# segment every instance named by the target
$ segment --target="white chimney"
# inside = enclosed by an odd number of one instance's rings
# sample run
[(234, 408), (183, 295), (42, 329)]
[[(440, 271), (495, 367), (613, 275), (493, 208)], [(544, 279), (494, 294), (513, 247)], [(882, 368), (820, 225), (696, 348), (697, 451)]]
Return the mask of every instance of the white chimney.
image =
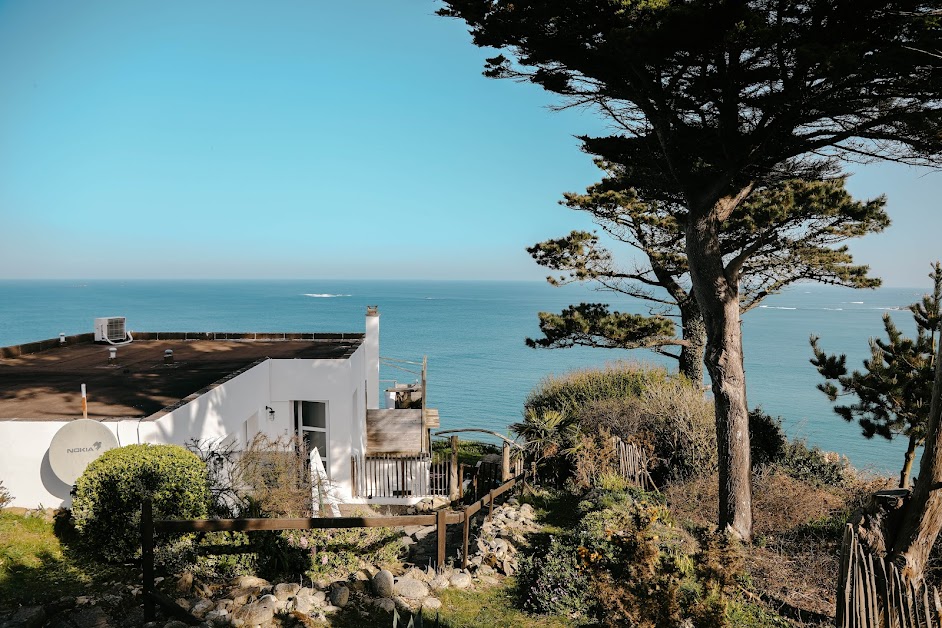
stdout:
[(367, 306), (364, 344), (366, 363), (366, 409), (379, 409), (379, 317), (378, 306)]

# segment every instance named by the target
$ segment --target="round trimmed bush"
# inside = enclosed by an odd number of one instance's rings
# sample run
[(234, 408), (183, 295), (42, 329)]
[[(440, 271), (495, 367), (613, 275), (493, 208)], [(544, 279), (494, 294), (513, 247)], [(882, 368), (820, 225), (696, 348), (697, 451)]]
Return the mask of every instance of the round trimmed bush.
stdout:
[(127, 446), (109, 450), (89, 465), (77, 482), (72, 507), (76, 527), (85, 545), (107, 560), (114, 561), (128, 561), (140, 554), (140, 523), (141, 505), (145, 497), (153, 499), (154, 519), (188, 519), (205, 517), (207, 513), (208, 491), (205, 465), (197, 456), (183, 447), (175, 445), (154, 445), (143, 444)]

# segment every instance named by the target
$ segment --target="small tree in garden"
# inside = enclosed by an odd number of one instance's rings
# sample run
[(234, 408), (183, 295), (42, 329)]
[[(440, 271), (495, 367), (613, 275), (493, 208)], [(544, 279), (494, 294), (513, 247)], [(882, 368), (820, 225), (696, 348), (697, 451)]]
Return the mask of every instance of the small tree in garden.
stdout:
[(898, 435), (907, 437), (908, 443), (900, 476), (900, 488), (908, 488), (916, 449), (924, 443), (935, 369), (936, 338), (942, 329), (942, 265), (936, 261), (929, 276), (933, 281), (933, 292), (909, 307), (917, 327), (916, 339), (907, 338), (897, 327), (888, 313), (882, 318), (887, 339), (870, 338), (871, 357), (864, 361), (864, 370), (849, 372), (846, 365), (846, 355), (828, 355), (820, 348), (818, 336), (811, 336), (811, 344), (815, 357), (810, 361), (827, 381), (817, 386), (833, 402), (846, 396), (857, 400), (849, 404), (835, 406), (834, 411), (849, 423), (856, 418), (866, 439), (880, 436), (889, 440)]

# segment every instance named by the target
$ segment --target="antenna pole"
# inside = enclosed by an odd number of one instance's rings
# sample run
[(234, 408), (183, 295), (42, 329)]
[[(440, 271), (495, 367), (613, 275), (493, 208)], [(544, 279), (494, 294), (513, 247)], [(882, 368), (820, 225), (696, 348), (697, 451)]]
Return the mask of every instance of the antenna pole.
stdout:
[(81, 394), (82, 406), (83, 418), (86, 419), (88, 418), (87, 403), (86, 384), (82, 383), (81, 386)]

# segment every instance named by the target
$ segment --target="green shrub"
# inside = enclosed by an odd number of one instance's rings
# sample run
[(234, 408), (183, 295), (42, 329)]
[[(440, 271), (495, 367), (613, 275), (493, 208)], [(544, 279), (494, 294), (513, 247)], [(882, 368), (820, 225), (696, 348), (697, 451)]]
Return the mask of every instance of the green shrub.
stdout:
[(180, 446), (141, 444), (111, 449), (89, 465), (77, 482), (72, 508), (76, 527), (84, 544), (102, 558), (112, 561), (129, 561), (140, 552), (140, 519), (141, 505), (145, 497), (153, 499), (153, 510), (155, 519), (188, 519), (206, 517), (208, 494), (205, 467), (198, 457)]
[(299, 570), (313, 580), (335, 577), (344, 577), (368, 564), (396, 568), (399, 564), (399, 556), (403, 548), (400, 532), (390, 528), (373, 527), (326, 530), (296, 530), (283, 532), (282, 536), (301, 561)]
[(756, 407), (749, 414), (749, 424), (751, 455), (753, 468), (773, 463), (781, 459), (789, 443), (781, 426), (781, 417), (774, 418), (764, 413), (761, 407)]
[(565, 615), (575, 617), (584, 616), (589, 610), (590, 591), (586, 573), (580, 568), (575, 545), (552, 536), (548, 545), (520, 559), (517, 575), (517, 588), (524, 610), (535, 613)]
[(8, 489), (3, 486), (3, 482), (0, 480), (0, 508), (4, 508), (12, 502), (13, 498)]
[(846, 457), (830, 452), (825, 452), (816, 447), (809, 448), (804, 440), (795, 440), (787, 443), (780, 458), (775, 462), (781, 469), (794, 478), (816, 486), (843, 486), (854, 477), (854, 472)]
[(712, 402), (705, 397), (701, 389), (679, 376), (667, 376), (661, 371), (653, 371), (636, 395), (595, 400), (581, 411), (578, 421), (581, 430), (586, 433), (598, 433), (604, 428), (627, 442), (634, 442), (646, 450), (651, 460), (650, 474), (657, 484), (686, 478), (699, 473), (709, 473), (716, 469), (716, 445), (714, 408)]
[(669, 377), (664, 369), (645, 368), (635, 364), (615, 363), (603, 369), (590, 369), (575, 371), (560, 377), (550, 377), (544, 380), (529, 394), (524, 403), (524, 408), (539, 413), (553, 410), (560, 412), (568, 419), (579, 419), (583, 410), (595, 402), (608, 399), (621, 399), (638, 397), (652, 382), (663, 381)]

